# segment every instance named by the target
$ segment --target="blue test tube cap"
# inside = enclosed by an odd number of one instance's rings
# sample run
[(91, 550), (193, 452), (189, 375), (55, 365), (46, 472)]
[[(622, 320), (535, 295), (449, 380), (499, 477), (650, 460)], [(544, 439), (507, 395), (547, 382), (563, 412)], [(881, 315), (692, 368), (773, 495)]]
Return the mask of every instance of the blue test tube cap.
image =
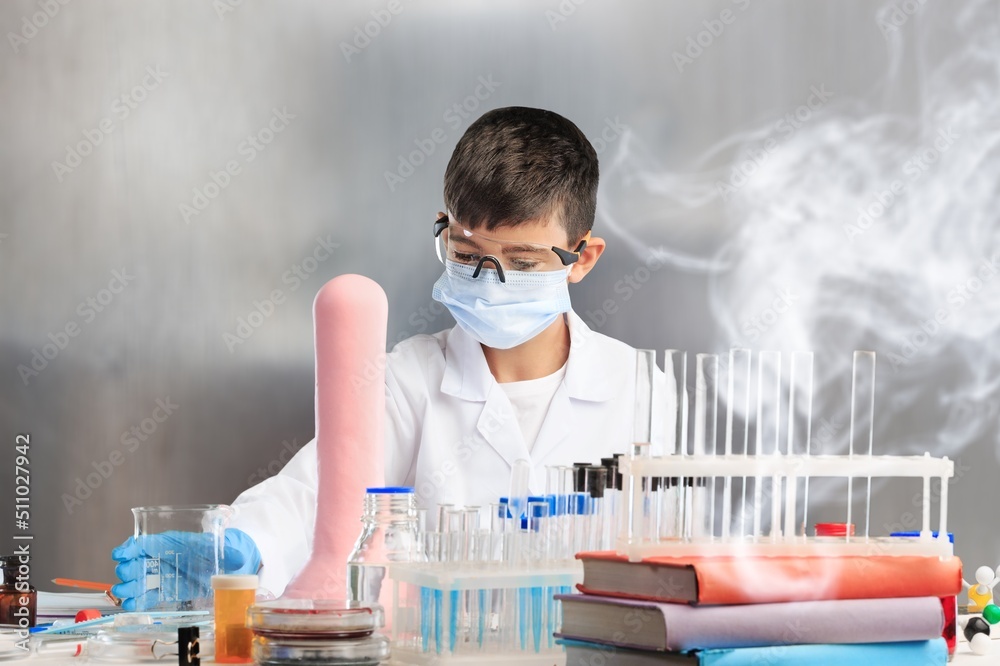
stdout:
[(580, 492), (573, 495), (570, 503), (575, 515), (588, 515), (594, 512), (594, 504), (591, 500), (589, 493), (584, 492)]
[(366, 487), (366, 493), (371, 494), (410, 494), (414, 493), (414, 488), (410, 487)]
[(507, 497), (500, 497), (498, 501), (501, 506), (498, 509), (498, 517), (509, 519), (513, 517), (509, 508), (509, 501)]
[(568, 495), (563, 494), (559, 495), (555, 495), (551, 496), (555, 499), (555, 515), (563, 515), (567, 514), (568, 507), (567, 496)]
[[(901, 531), (899, 532), (894, 532), (890, 533), (890, 537), (920, 537), (920, 531)], [(954, 544), (954, 534), (948, 531), (947, 535), (951, 544)], [(933, 538), (938, 538), (939, 532), (934, 530), (932, 533)]]

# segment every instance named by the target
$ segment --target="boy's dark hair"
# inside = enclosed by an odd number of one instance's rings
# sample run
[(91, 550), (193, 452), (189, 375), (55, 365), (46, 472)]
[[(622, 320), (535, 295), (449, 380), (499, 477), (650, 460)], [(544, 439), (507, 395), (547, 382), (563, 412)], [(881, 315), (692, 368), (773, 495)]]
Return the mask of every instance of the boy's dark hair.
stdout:
[(522, 107), (507, 107), (489, 111), (472, 123), (457, 144), (445, 172), (444, 194), (445, 204), (456, 220), (473, 228), (493, 229), (510, 226), (556, 213), (567, 232), (569, 242), (574, 243), (592, 228), (595, 216), (599, 169), (596, 152), (584, 134), (569, 120), (551, 111)]

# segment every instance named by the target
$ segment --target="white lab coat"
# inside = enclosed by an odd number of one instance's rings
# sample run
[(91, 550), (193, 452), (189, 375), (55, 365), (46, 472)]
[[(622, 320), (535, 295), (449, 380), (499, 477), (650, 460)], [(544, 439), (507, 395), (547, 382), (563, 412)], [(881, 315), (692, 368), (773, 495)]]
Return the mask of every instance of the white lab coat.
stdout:
[[(600, 458), (627, 451), (632, 441), (635, 407), (636, 351), (626, 344), (590, 330), (574, 312), (567, 313), (572, 341), (563, 383), (558, 387), (533, 447), (529, 450), (505, 393), (491, 374), (479, 343), (457, 326), (433, 335), (418, 335), (399, 343), (386, 358), (386, 485), (414, 486), (419, 506), (430, 508), (443, 503), (482, 507), (508, 494), (509, 475), (514, 461), (523, 458), (531, 464), (530, 493), (545, 493), (545, 467), (587, 461), (598, 464)], [(310, 553), (316, 512), (317, 478), (315, 439), (300, 450), (279, 473), (242, 493), (233, 504), (236, 510), (231, 526), (245, 531), (256, 542), (262, 554), (261, 585), (278, 595), (306, 562)], [(654, 453), (660, 453), (659, 427), (654, 432)], [(353, 535), (360, 530), (360, 522), (343, 526)]]

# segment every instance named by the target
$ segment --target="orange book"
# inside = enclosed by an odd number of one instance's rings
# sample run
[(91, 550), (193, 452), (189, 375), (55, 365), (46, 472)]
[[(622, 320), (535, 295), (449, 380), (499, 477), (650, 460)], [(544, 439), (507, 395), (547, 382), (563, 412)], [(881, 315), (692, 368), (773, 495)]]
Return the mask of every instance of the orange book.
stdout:
[(629, 562), (626, 557), (611, 551), (582, 553), (576, 556), (583, 562), (584, 580), (578, 587), (583, 593), (666, 602), (713, 605), (732, 604), (773, 603), (796, 601), (936, 596), (941, 597), (955, 596), (962, 590), (961, 563), (958, 557), (908, 556), (872, 556), (814, 557), (810, 556), (686, 557), (650, 557), (638, 562)]

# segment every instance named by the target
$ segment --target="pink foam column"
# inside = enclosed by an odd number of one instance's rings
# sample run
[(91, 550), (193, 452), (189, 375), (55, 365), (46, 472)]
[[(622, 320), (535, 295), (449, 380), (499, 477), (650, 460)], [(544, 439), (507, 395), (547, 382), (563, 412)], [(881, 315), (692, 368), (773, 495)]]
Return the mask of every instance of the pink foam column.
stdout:
[(385, 293), (377, 283), (363, 276), (349, 274), (336, 277), (321, 288), (314, 301), (314, 324), (316, 367), (316, 394), (315, 401), (318, 478), (317, 509), (312, 553), (308, 562), (289, 584), (283, 596), (289, 598), (346, 599), (346, 563), (361, 528), (360, 520), (366, 487), (384, 486), (384, 371), (388, 305)]

